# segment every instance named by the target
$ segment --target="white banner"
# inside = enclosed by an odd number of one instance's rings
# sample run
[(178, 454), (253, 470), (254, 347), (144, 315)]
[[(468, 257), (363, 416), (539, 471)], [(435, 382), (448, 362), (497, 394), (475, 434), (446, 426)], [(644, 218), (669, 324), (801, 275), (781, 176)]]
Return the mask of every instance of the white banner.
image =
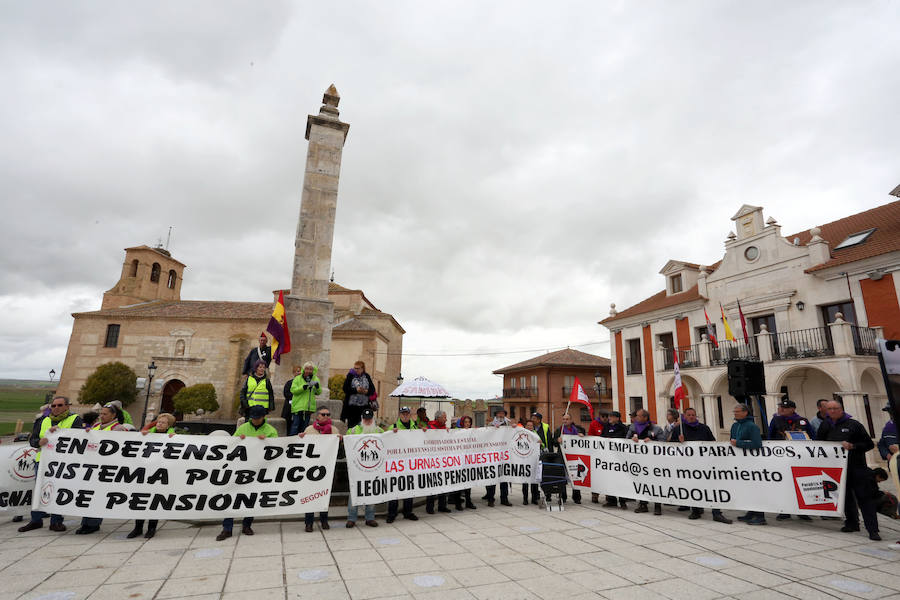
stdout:
[(311, 436), (302, 440), (296, 437), (266, 439), (183, 435), (149, 434), (71, 430), (65, 429), (49, 435), (50, 443), (43, 448), (33, 506), (37, 510), (67, 515), (132, 519), (208, 519), (228, 517), (269, 516), (328, 510), (339, 436)]
[(35, 486), (36, 474), (36, 464), (33, 459), (37, 451), (25, 442), (6, 445), (0, 445), (0, 513), (10, 516), (27, 514), (32, 504), (32, 493)]
[(838, 442), (792, 441), (764, 441), (761, 449), (741, 449), (724, 442), (688, 442), (684, 443), (634, 442), (630, 440), (594, 437), (564, 436), (563, 441), (569, 475), (574, 487), (623, 498), (697, 507), (795, 514), (834, 516), (842, 515), (845, 497), (847, 454)]
[(505, 427), (484, 427), (467, 429), (390, 431), (380, 434), (346, 435), (344, 441), (352, 500), (354, 504), (363, 505), (410, 497), (432, 495), (501, 482), (518, 483), (535, 483), (540, 453), (540, 441), (536, 434), (523, 428)]

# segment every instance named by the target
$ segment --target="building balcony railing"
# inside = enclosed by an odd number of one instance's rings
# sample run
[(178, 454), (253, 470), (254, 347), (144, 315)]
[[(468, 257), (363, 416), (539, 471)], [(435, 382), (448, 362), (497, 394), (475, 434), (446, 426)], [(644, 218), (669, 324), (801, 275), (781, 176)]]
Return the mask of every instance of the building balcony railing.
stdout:
[(860, 355), (877, 355), (878, 351), (876, 341), (876, 330), (872, 328), (852, 325), (851, 330), (853, 341), (855, 354)]
[(829, 329), (825, 327), (818, 327), (808, 329), (791, 331), (774, 334), (773, 345), (773, 360), (789, 360), (801, 358), (828, 356), (833, 356), (835, 352)]
[(524, 388), (509, 388), (503, 389), (503, 398), (526, 398), (537, 397), (538, 393), (538, 388), (534, 387), (528, 387)]
[(718, 365), (727, 364), (728, 360), (738, 359), (759, 361), (759, 355), (756, 338), (750, 338), (750, 344), (747, 344), (743, 339), (734, 341), (723, 340), (719, 341), (719, 348), (711, 347), (711, 355), (710, 360), (711, 364)]
[(674, 354), (678, 353), (678, 361), (680, 369), (697, 367), (701, 366), (699, 348), (699, 344), (676, 347), (673, 352), (673, 348), (666, 348), (664, 351), (664, 370), (674, 370)]
[[(600, 397), (597, 391), (593, 386), (589, 387), (585, 386), (582, 386), (588, 398), (593, 399), (599, 399)], [(562, 395), (563, 399), (568, 399), (571, 394), (573, 388), (570, 386), (562, 386)]]

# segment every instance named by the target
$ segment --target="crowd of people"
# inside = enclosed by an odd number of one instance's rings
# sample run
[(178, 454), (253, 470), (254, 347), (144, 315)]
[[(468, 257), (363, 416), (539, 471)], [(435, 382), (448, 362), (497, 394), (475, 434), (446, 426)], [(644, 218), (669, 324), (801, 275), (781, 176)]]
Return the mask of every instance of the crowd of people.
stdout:
[[(844, 411), (840, 401), (819, 400), (815, 417), (807, 419), (797, 413), (794, 401), (783, 399), (768, 427), (767, 437), (774, 440), (811, 439), (838, 442), (848, 451), (847, 486), (843, 532), (860, 532), (859, 511), (871, 540), (880, 540), (877, 512), (897, 518), (897, 498), (880, 490), (878, 483), (889, 478), (884, 469), (869, 469), (864, 455), (876, 445), (863, 426)], [(487, 427), (526, 427), (539, 437), (542, 453), (560, 455), (563, 435), (629, 439), (638, 442), (678, 443), (717, 440), (710, 428), (700, 421), (694, 408), (667, 411), (665, 425), (654, 424), (648, 411), (641, 408), (630, 415), (631, 423), (624, 423), (618, 411), (601, 411), (585, 431), (567, 412), (560, 427), (553, 431), (538, 411), (528, 421), (513, 422), (500, 407)], [(285, 399), (282, 414), (287, 423), (289, 436), (341, 435), (328, 407), (317, 407), (316, 398), (321, 389), (317, 367), (309, 362), (296, 368), (283, 389)], [(246, 421), (237, 427), (234, 437), (278, 438), (278, 431), (266, 420), (277, 404), (267, 370), (270, 353), (262, 335), (259, 346), (248, 354), (240, 396), (240, 411)], [(106, 404), (97, 413), (72, 414), (69, 399), (58, 395), (35, 421), (29, 441), (37, 450), (35, 461), (40, 462), (40, 450), (48, 441), (47, 434), (58, 429), (79, 428), (108, 431), (135, 430), (131, 417), (117, 401)], [(361, 360), (345, 375), (341, 420), (347, 424), (347, 435), (382, 433), (386, 430), (376, 424), (377, 397), (375, 387)], [(385, 429), (397, 433), (414, 429), (434, 430), (473, 427), (472, 417), (464, 416), (449, 422), (446, 412), (438, 410), (430, 420), (424, 407), (418, 408), (414, 417), (410, 407), (401, 407), (397, 421)], [(736, 404), (729, 442), (739, 448), (761, 448), (763, 435), (746, 404)], [(424, 508), (428, 514), (475, 510), (471, 488), (444, 494), (427, 495)], [(418, 521), (412, 498), (388, 501), (386, 522), (393, 523), (401, 514), (406, 520)], [(883, 459), (898, 453), (897, 429), (892, 420), (888, 422), (877, 445)], [(164, 433), (175, 436), (176, 417), (164, 412), (140, 431), (144, 433)], [(521, 484), (522, 504), (539, 504), (542, 491), (548, 504), (553, 494), (536, 483)], [(509, 483), (488, 486), (482, 499), (492, 508), (497, 500), (497, 486), (501, 505), (511, 506)], [(144, 520), (138, 520), (127, 537), (153, 538), (159, 522), (150, 520), (144, 533)], [(75, 534), (83, 535), (99, 531), (102, 520), (85, 516)], [(42, 527), (47, 513), (32, 511), (30, 521), (18, 530), (25, 533)], [(764, 513), (752, 511), (736, 518), (750, 525), (767, 525)], [(602, 507), (628, 509), (629, 498), (606, 496)], [(348, 500), (346, 527), (355, 527), (359, 518), (359, 507)], [(378, 527), (374, 504), (363, 505), (365, 526)], [(232, 537), (234, 519), (224, 519), (217, 541)], [(701, 518), (705, 510), (699, 506), (678, 506), (692, 520)], [(62, 515), (49, 515), (50, 531), (66, 531)], [(242, 534), (253, 535), (253, 517), (242, 518)], [(711, 510), (713, 520), (727, 524), (733, 523), (720, 509)], [(313, 532), (316, 514), (305, 513), (305, 531)], [(649, 501), (638, 500), (634, 513), (649, 513)], [(330, 529), (327, 510), (318, 514), (320, 528)], [(572, 499), (577, 505), (582, 503), (581, 491), (573, 488)], [(662, 515), (663, 504), (654, 502), (653, 515)], [(566, 486), (558, 488), (562, 501), (567, 501)], [(778, 514), (777, 520), (792, 519), (791, 514)], [(591, 502), (600, 504), (599, 494), (593, 492)]]

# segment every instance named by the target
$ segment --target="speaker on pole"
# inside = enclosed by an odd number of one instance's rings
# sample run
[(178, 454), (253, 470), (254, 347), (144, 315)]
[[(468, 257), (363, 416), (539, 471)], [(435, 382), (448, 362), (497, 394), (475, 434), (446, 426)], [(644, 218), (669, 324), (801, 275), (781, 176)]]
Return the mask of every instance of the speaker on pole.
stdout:
[(755, 395), (764, 395), (766, 392), (764, 366), (762, 362), (758, 361), (751, 361), (739, 359), (733, 359), (727, 362), (729, 390), (729, 394), (735, 397), (740, 398)]

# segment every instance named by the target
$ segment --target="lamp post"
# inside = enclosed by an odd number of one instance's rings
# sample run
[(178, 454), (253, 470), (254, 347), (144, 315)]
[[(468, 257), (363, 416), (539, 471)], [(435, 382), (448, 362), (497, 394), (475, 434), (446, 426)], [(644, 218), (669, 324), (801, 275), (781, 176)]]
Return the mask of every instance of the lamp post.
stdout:
[(607, 390), (605, 378), (604, 378), (602, 373), (598, 371), (594, 376), (595, 385), (594, 387), (598, 394), (598, 407), (602, 410), (602, 400)]
[[(397, 384), (397, 388), (398, 387), (403, 384), (403, 378), (402, 373), (398, 372), (398, 375), (396, 380)], [(398, 396), (398, 419), (399, 417), (399, 411), (401, 406), (402, 400), (402, 398)]]
[(151, 360), (151, 362), (148, 366), (148, 373), (147, 390), (145, 400), (145, 405), (143, 411), (141, 422), (141, 428), (143, 428), (145, 424), (146, 420), (150, 394), (151, 386), (154, 375), (157, 368), (154, 361)]
[(54, 369), (50, 369), (49, 374), (50, 382), (52, 382), (56, 373)]

